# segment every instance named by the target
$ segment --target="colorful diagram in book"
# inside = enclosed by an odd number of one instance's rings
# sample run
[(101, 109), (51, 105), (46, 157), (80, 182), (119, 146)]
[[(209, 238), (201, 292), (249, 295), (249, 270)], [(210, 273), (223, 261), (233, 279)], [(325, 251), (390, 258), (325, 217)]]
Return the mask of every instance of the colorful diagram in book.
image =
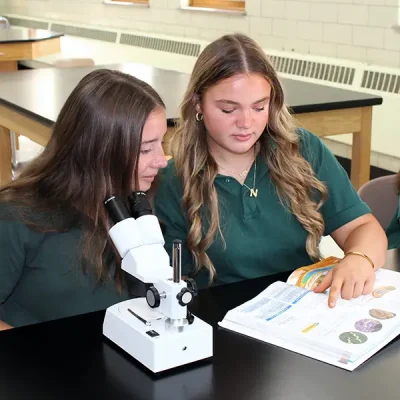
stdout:
[(356, 321), (355, 326), (356, 329), (361, 332), (377, 332), (382, 329), (382, 323), (376, 320), (372, 319), (362, 319), (358, 321)]
[(312, 290), (316, 287), (321, 283), (325, 276), (341, 259), (332, 256), (324, 259), (317, 263), (299, 268), (294, 271), (288, 278), (287, 283), (293, 285), (301, 287), (307, 289)]
[(387, 293), (396, 289), (394, 286), (382, 286), (377, 288), (372, 292), (372, 296), (376, 298), (380, 298), (381, 297)]
[(383, 310), (377, 309), (372, 309), (368, 311), (371, 317), (382, 320), (394, 318), (396, 315), (395, 313)]
[(349, 332), (345, 332), (340, 335), (339, 338), (341, 341), (347, 344), (361, 344), (366, 342), (367, 340), (367, 336), (363, 334), (358, 332), (351, 331)]

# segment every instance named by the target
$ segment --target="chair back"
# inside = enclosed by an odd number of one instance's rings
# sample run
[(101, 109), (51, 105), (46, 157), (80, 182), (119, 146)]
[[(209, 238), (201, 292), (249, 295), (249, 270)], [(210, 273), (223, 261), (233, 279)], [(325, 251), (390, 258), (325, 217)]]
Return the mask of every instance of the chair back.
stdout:
[(396, 211), (398, 203), (398, 194), (399, 192), (398, 187), (399, 177), (395, 174), (381, 177), (369, 181), (362, 185), (358, 192), (361, 198), (371, 208), (372, 212), (385, 231), (390, 223)]

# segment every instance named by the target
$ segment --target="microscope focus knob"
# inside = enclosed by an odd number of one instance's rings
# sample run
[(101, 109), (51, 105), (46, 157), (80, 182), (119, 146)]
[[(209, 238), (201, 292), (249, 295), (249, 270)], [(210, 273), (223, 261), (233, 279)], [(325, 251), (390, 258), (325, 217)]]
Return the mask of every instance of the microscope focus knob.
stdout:
[(186, 306), (191, 303), (194, 297), (194, 296), (193, 292), (189, 289), (187, 288), (183, 288), (177, 295), (177, 297), (178, 301), (181, 306)]
[(146, 300), (148, 305), (152, 308), (156, 308), (160, 306), (160, 301), (161, 297), (159, 292), (154, 286), (150, 286), (152, 287), (149, 287), (146, 293)]

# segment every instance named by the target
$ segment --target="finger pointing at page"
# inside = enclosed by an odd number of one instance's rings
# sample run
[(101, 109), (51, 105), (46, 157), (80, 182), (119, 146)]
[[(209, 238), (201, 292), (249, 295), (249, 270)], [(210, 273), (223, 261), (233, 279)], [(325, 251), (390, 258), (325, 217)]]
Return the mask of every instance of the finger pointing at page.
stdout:
[(333, 269), (327, 273), (327, 274), (319, 286), (315, 288), (314, 293), (322, 293), (330, 287), (328, 302), (329, 307), (333, 308), (335, 306), (343, 284), (343, 279), (339, 276), (333, 276)]

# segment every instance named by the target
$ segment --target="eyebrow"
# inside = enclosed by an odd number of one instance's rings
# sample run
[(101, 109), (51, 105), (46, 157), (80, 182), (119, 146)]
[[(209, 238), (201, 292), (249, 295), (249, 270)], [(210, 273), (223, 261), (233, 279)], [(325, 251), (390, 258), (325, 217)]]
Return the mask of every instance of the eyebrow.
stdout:
[[(158, 141), (158, 139), (153, 139), (146, 141), (142, 141), (141, 144), (142, 145), (150, 144)], [(165, 136), (166, 132), (167, 134), (168, 129), (167, 129), (164, 134), (163, 136)]]
[[(217, 103), (225, 103), (235, 105), (240, 105), (240, 103), (230, 100), (224, 99), (220, 99), (215, 101)], [(271, 97), (267, 96), (263, 98), (256, 101), (252, 103), (253, 105), (256, 104), (263, 102), (267, 100)]]
[(146, 141), (142, 141), (141, 145), (144, 145), (153, 143), (157, 141), (157, 139), (151, 139), (153, 140)]

